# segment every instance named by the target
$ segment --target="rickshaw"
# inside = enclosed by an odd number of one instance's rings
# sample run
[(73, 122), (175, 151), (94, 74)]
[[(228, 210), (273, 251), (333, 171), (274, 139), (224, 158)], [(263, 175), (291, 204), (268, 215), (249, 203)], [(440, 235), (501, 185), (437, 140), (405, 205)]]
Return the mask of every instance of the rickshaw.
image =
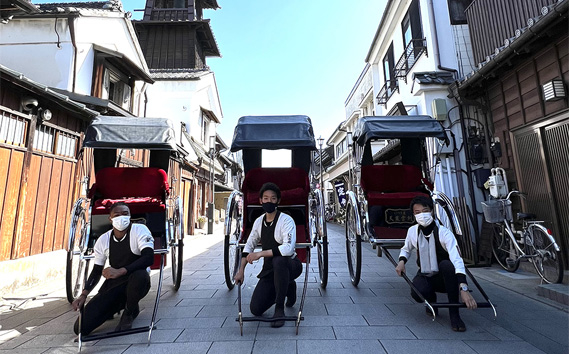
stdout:
[[(238, 322), (243, 336), (243, 322), (250, 321), (274, 322), (278, 320), (295, 321), (297, 335), (300, 322), (303, 318), (302, 313), (307, 287), (311, 247), (316, 246), (318, 251), (320, 283), (322, 287), (326, 287), (328, 257), (324, 218), (324, 207), (321, 190), (314, 188), (316, 184), (311, 172), (311, 166), (313, 162), (313, 152), (316, 148), (311, 121), (308, 116), (246, 116), (240, 118), (234, 132), (231, 148), (232, 152), (242, 151), (245, 176), (240, 191), (233, 191), (227, 203), (227, 216), (225, 222), (224, 264), (227, 287), (231, 290), (235, 285), (234, 277), (240, 266), (241, 254), (256, 218), (264, 213), (259, 201), (259, 191), (264, 183), (272, 182), (278, 185), (281, 190), (281, 200), (278, 208), (281, 212), (289, 214), (296, 222), (296, 240), (297, 256), (305, 265), (304, 287), (297, 316), (287, 316), (283, 318), (245, 317), (242, 312), (241, 284), (238, 285)], [(262, 167), (262, 150), (280, 150), (290, 150), (291, 167)]]
[[(453, 232), (455, 236), (463, 234), (452, 202), (443, 192), (434, 190), (433, 185), (429, 179), (426, 154), (426, 138), (434, 138), (448, 145), (448, 139), (444, 130), (440, 123), (429, 116), (370, 116), (360, 118), (354, 130), (349, 153), (350, 181), (351, 189), (347, 191), (346, 222), (346, 250), (348, 267), (352, 284), (356, 287), (360, 281), (362, 258), (361, 240), (368, 240), (377, 251), (379, 258), (384, 254), (395, 267), (397, 263), (388, 249), (400, 249), (404, 244), (408, 228), (414, 223), (414, 218), (409, 206), (412, 199), (420, 195), (430, 196), (435, 206), (435, 214), (437, 221)], [(399, 164), (375, 164), (372, 152), (372, 141), (389, 140), (382, 163), (397, 161)], [(409, 278), (403, 273), (404, 279), (431, 311), (434, 320), (436, 315), (433, 308), (465, 307), (465, 304), (430, 303), (417, 291)], [(486, 294), (466, 267), (467, 274), (487, 302), (478, 304), (478, 307), (491, 307), (496, 317), (496, 310)]]
[[(132, 222), (144, 223), (150, 230), (154, 238), (154, 263), (151, 268), (159, 270), (159, 281), (150, 325), (127, 330), (87, 335), (78, 334), (79, 351), (84, 342), (137, 333), (148, 332), (149, 343), (155, 322), (160, 296), (166, 257), (170, 254), (174, 291), (179, 289), (182, 277), (184, 233), (182, 199), (178, 195), (181, 170), (180, 159), (182, 155), (176, 143), (174, 129), (171, 121), (160, 118), (137, 118), (98, 116), (87, 127), (79, 156), (80, 166), (78, 174), (82, 188), (81, 197), (75, 202), (71, 213), (66, 268), (66, 289), (68, 301), (73, 302), (80, 294), (88, 276), (90, 263), (94, 256), (94, 246), (97, 238), (112, 228), (108, 218), (111, 205), (120, 201), (125, 202), (130, 208)], [(83, 318), (83, 309), (80, 310), (80, 322)]]

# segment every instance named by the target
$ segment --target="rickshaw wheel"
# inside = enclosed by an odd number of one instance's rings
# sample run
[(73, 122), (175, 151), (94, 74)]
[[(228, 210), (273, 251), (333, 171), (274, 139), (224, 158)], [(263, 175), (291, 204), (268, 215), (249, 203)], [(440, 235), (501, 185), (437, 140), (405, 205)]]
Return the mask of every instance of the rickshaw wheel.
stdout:
[(238, 258), (238, 240), (240, 232), (240, 217), (236, 204), (234, 204), (230, 212), (231, 220), (231, 229), (229, 234), (224, 237), (224, 269), (226, 285), (229, 290), (233, 289), (235, 285), (234, 275), (235, 275), (238, 269), (240, 261)]
[(87, 244), (87, 225), (85, 211), (80, 202), (77, 201), (73, 210), (69, 234), (69, 241), (67, 254), (66, 273), (66, 290), (67, 300), (71, 303), (78, 298), (83, 289), (86, 278), (88, 274), (89, 264), (89, 260), (81, 259), (81, 255), (86, 251)]
[(173, 217), (173, 235), (172, 235), (170, 251), (171, 255), (172, 278), (174, 286), (174, 290), (178, 290), (181, 284), (183, 268), (183, 238), (184, 232), (183, 215), (183, 211), (181, 202), (181, 198), (177, 197), (175, 203)]
[(328, 245), (327, 236), (323, 236), (322, 239), (316, 242), (318, 255), (318, 263), (320, 280), (320, 284), (321, 288), (326, 288), (328, 279)]
[(359, 284), (361, 273), (361, 235), (357, 235), (355, 222), (356, 222), (355, 214), (352, 205), (348, 204), (346, 208), (346, 250), (348, 266), (350, 274), (351, 281), (354, 286)]

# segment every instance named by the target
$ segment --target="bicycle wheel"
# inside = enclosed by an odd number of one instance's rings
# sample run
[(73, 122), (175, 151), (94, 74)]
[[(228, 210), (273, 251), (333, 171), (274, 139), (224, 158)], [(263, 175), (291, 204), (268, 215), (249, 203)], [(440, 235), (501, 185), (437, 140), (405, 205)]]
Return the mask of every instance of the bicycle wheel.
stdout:
[(241, 221), (237, 203), (232, 205), (232, 209), (228, 215), (231, 219), (231, 229), (229, 234), (225, 235), (224, 242), (224, 269), (226, 285), (230, 291), (235, 285), (234, 277), (239, 268), (240, 260), (238, 257), (238, 243), (241, 230)]
[(354, 286), (357, 286), (360, 280), (361, 272), (361, 235), (357, 234), (355, 211), (349, 203), (346, 209), (346, 249), (348, 266), (350, 274), (351, 281)]
[(532, 256), (531, 260), (537, 272), (544, 281), (548, 283), (561, 283), (563, 276), (563, 262), (561, 252), (555, 249), (555, 242), (551, 236), (543, 226), (535, 224), (530, 224), (525, 234), (526, 240), (526, 246), (531, 249)]
[(67, 300), (71, 303), (78, 298), (82, 291), (85, 283), (89, 267), (89, 261), (81, 258), (86, 250), (87, 244), (87, 226), (85, 213), (85, 209), (77, 202), (72, 213), (71, 224), (69, 234), (69, 242), (67, 254), (66, 269), (66, 290)]
[(170, 248), (171, 260), (172, 278), (174, 286), (174, 290), (178, 290), (181, 284), (183, 269), (183, 236), (184, 232), (183, 217), (183, 213), (181, 200), (178, 196), (175, 201), (173, 217), (172, 221), (173, 231)]
[(509, 233), (504, 224), (494, 224), (492, 243), (493, 246), (492, 251), (496, 260), (501, 267), (510, 272), (515, 272), (519, 266), (519, 252), (513, 243), (511, 235)]

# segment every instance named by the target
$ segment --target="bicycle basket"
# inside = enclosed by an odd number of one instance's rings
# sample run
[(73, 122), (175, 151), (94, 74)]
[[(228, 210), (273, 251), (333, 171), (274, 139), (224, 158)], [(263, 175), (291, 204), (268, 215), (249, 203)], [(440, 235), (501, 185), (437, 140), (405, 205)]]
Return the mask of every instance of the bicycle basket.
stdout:
[(512, 202), (508, 200), (490, 200), (481, 202), (485, 219), (489, 223), (501, 223), (505, 218), (508, 222), (513, 220), (512, 205), (511, 207)]

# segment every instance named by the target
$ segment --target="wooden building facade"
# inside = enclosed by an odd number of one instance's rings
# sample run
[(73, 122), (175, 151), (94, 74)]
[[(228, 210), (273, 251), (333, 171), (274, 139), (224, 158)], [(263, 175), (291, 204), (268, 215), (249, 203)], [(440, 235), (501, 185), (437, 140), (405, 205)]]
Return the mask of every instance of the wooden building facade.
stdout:
[(82, 105), (69, 100), (65, 97), (6, 68), (0, 66), (0, 230), (0, 261), (10, 260), (66, 248), (69, 214), (77, 193), (77, 178), (78, 170), (77, 157), (84, 129), (92, 117), (98, 114)]
[[(511, 188), (516, 188), (528, 194), (522, 202), (522, 210), (536, 214), (553, 230), (555, 238), (564, 251), (566, 265), (569, 258), (569, 190), (569, 143), (569, 103), (567, 89), (569, 82), (569, 35), (568, 12), (569, 0), (556, 1), (552, 0), (507, 0), (503, 1), (475, 0), (467, 10), (467, 18), (476, 24), (471, 27), (471, 35), (476, 58), (480, 58), (479, 69), (453, 87), (454, 95), (466, 106), (481, 107), (487, 117), (489, 145), (494, 148), (487, 152), (496, 166), (504, 168), (507, 172)], [(487, 31), (498, 34), (504, 37), (499, 41)], [(556, 84), (557, 91), (554, 95), (548, 86)]]

